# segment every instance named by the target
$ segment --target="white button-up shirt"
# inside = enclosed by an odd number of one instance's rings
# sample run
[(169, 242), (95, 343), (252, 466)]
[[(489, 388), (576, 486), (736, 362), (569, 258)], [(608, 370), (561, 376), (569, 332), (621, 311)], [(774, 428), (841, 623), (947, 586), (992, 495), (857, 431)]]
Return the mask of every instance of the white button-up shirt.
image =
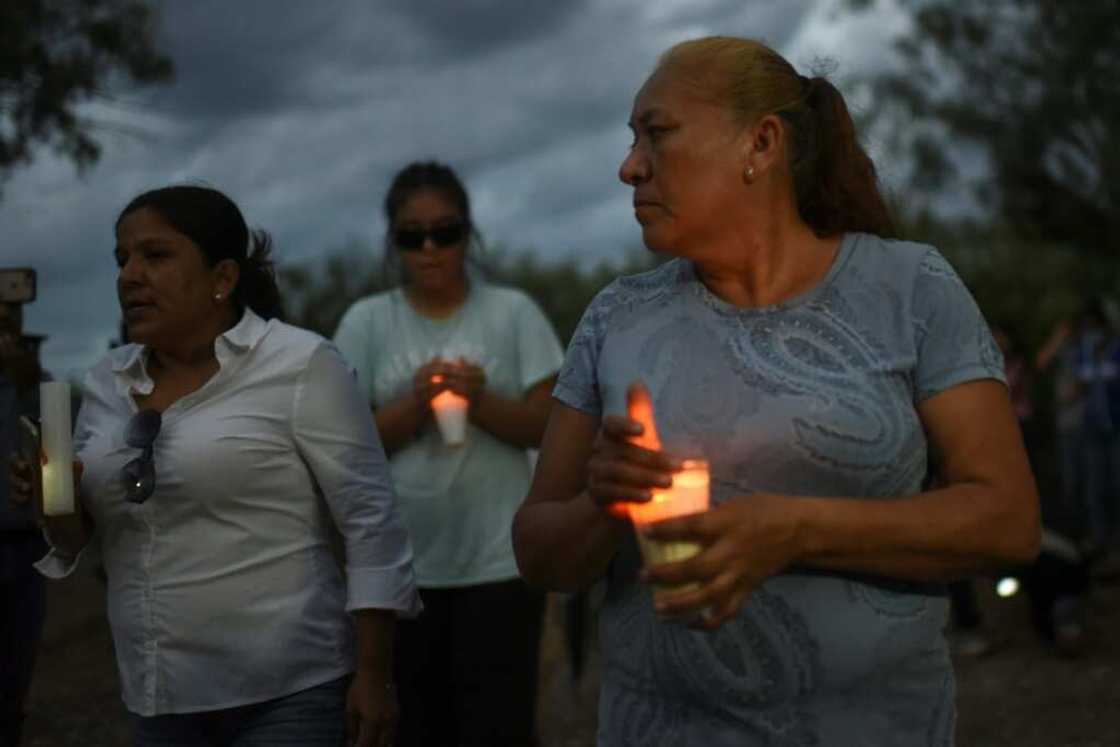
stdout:
[[(413, 579), (411, 546), (395, 503), (385, 457), (371, 415), (346, 364), (331, 343), (311, 333), (246, 311), (240, 322), (214, 342), (220, 369), (204, 386), (167, 407), (154, 445), (155, 491), (143, 505), (127, 502), (120, 474), (122, 466), (141, 452), (125, 443), (126, 424), (138, 410), (132, 395), (151, 393), (154, 384), (145, 371), (146, 348), (133, 344), (113, 350), (87, 377), (75, 435), (75, 451), (86, 466), (80, 489), (97, 528), (86, 553), (100, 553), (108, 576), (108, 607), (126, 707), (141, 715), (194, 712), (266, 701), (332, 680), (353, 670), (352, 625), (346, 611), (365, 608), (389, 609), (411, 617), (421, 610)], [(329, 549), (332, 522), (340, 531), (346, 550), (346, 582)], [(48, 576), (66, 575), (75, 565), (51, 553), (38, 566)]]

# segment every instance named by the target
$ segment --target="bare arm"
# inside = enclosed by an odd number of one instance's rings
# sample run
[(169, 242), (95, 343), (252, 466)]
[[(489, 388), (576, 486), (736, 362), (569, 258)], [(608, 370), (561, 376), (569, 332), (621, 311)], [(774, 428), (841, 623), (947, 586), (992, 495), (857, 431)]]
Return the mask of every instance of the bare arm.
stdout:
[(356, 652), (356, 662), (359, 670), (376, 675), (386, 682), (392, 682), (393, 660), (393, 639), (395, 624), (395, 614), (392, 610), (370, 609), (361, 609), (354, 611)]
[(887, 499), (804, 498), (772, 495), (745, 496), (727, 502), (707, 513), (654, 525), (649, 536), (662, 539), (692, 539), (705, 547), (695, 558), (646, 570), (648, 579), (676, 583), (699, 581), (701, 589), (674, 597), (663, 609), (668, 614), (690, 614), (706, 608), (714, 611), (707, 625), (716, 626), (736, 612), (756, 586), (775, 573), (799, 565), (919, 581), (944, 581), (1007, 565), (1029, 562), (1037, 554), (1040, 531), (1037, 493), (1006, 388), (998, 382), (987, 380), (961, 384), (920, 404), (919, 413), (931, 443), (944, 487), (917, 495)]
[(470, 410), (470, 418), (477, 425), (503, 441), (520, 448), (535, 448), (540, 446), (552, 405), (551, 391), (555, 383), (555, 377), (550, 377), (531, 387), (522, 398), (511, 398), (483, 389)]
[(1072, 328), (1069, 322), (1063, 322), (1055, 327), (1043, 345), (1036, 354), (1034, 364), (1035, 370), (1042, 371), (1048, 368), (1072, 334)]
[(421, 403), (419, 399), (410, 393), (382, 407), (373, 409), (374, 420), (386, 454), (391, 455), (413, 440), (421, 428), (429, 419), (431, 414), (429, 406)]
[(397, 399), (381, 407), (373, 408), (374, 420), (386, 454), (390, 455), (399, 450), (416, 438), (421, 429), (430, 421), (432, 414), (430, 401), (443, 387), (439, 380), (446, 375), (447, 363), (437, 358), (428, 362), (414, 372), (412, 382), (412, 389)]
[(529, 495), (515, 516), (513, 526), (513, 543), (521, 575), (532, 585), (557, 590), (574, 590), (584, 587), (603, 575), (622, 538), (629, 529), (626, 521), (611, 516), (590, 499), (586, 491), (587, 467), (600, 422), (598, 418), (556, 402), (549, 418)]
[(991, 380), (966, 383), (928, 399), (918, 409), (928, 434), (941, 487), (903, 500), (815, 501), (805, 506), (802, 549), (807, 563), (827, 568), (860, 571), (915, 580), (944, 581), (1005, 566), (1030, 562), (1037, 553), (1040, 534), (1039, 506), (1036, 486), (1022, 442), (1019, 426), (1004, 385)]
[(389, 610), (361, 609), (354, 612), (356, 647), (356, 670), (347, 695), (348, 730), (355, 745), (378, 747), (391, 744), (399, 712), (393, 681), (393, 638), (396, 614)]

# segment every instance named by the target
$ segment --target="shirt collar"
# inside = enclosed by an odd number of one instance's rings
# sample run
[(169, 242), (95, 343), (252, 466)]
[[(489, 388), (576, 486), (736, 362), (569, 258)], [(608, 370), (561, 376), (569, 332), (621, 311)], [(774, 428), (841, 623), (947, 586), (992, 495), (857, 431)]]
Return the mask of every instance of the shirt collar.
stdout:
[[(269, 323), (247, 307), (239, 322), (216, 338), (215, 345), (215, 353), (221, 367), (224, 367), (232, 355), (242, 354), (254, 348), (269, 330)], [(113, 350), (110, 355), (112, 371), (116, 374), (119, 389), (126, 392), (130, 390), (143, 394), (149, 394), (155, 386), (146, 372), (145, 364), (148, 352), (147, 346), (136, 344), (129, 344)], [(218, 341), (224, 342), (219, 346)]]
[(144, 346), (136, 344), (129, 344), (114, 349), (110, 354), (111, 362), (111, 366), (114, 373), (120, 373), (128, 371), (139, 365), (143, 359), (145, 350)]
[(218, 339), (224, 340), (230, 346), (239, 352), (245, 352), (255, 347), (268, 329), (268, 322), (263, 319), (250, 309), (246, 307), (240, 321), (231, 328), (220, 335)]

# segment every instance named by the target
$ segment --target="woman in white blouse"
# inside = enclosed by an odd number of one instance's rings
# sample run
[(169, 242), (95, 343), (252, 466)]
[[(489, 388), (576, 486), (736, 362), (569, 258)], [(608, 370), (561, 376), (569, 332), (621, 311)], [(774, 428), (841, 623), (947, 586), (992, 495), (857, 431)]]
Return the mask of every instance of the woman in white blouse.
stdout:
[[(268, 235), (249, 231), (235, 203), (214, 189), (177, 185), (141, 194), (126, 207), (115, 225), (119, 298), (130, 344), (113, 350), (87, 376), (75, 437), (77, 455), (84, 467), (80, 485), (85, 518), (47, 525), (54, 549), (38, 566), (48, 577), (68, 574), (81, 554), (100, 553), (107, 571), (109, 612), (126, 706), (133, 715), (135, 745), (341, 745), (349, 738), (359, 745), (391, 745), (398, 710), (391, 677), (394, 616), (414, 616), (421, 609), (413, 578), (411, 545), (396, 508), (382, 446), (351, 373), (330, 342), (276, 320), (279, 299), (268, 256)], [(332, 521), (346, 542), (346, 581), (329, 552), (329, 534)]]

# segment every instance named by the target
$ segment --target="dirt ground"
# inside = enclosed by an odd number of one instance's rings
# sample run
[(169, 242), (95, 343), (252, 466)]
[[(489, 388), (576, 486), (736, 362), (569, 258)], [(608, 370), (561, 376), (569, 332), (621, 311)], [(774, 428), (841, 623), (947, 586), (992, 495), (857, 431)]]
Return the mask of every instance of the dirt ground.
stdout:
[[(980, 596), (987, 625), (998, 645), (985, 658), (958, 660), (959, 717), (958, 742), (959, 747), (1014, 745), (1018, 747), (1120, 747), (1120, 583), (1098, 583), (1089, 599), (1089, 651), (1079, 659), (1062, 659), (1038, 641), (1028, 624), (1024, 598), (999, 599), (985, 585)], [(100, 585), (91, 578), (75, 578), (50, 586), (49, 619), (39, 660), (25, 737), (28, 747), (109, 747), (127, 744), (127, 719), (120, 700)], [(577, 747), (594, 744), (597, 679), (594, 657), (579, 684), (573, 684), (562, 637), (563, 598), (551, 598), (543, 647), (539, 718), (542, 747)]]

